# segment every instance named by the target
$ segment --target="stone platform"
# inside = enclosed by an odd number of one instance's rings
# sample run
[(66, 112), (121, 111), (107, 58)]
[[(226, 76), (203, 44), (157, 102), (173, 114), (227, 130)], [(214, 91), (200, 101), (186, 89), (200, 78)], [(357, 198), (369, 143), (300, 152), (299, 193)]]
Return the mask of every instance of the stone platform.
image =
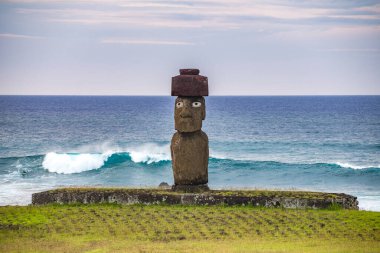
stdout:
[(272, 207), (309, 209), (321, 209), (328, 208), (332, 206), (338, 206), (344, 209), (358, 209), (358, 202), (356, 197), (341, 193), (331, 193), (296, 191), (280, 191), (258, 190), (212, 190), (196, 193), (190, 193), (174, 191), (170, 189), (144, 188), (140, 189), (126, 188), (62, 188), (53, 190), (32, 194), (32, 205), (39, 205), (55, 203), (64, 204), (84, 203), (82, 204), (101, 203), (140, 204), (195, 205), (249, 205), (261, 207)]

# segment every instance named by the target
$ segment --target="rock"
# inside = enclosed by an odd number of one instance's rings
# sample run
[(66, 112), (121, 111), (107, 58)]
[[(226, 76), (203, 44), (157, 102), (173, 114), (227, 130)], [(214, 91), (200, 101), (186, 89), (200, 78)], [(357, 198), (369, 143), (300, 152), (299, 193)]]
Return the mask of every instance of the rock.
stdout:
[(213, 205), (248, 205), (266, 207), (292, 208), (302, 208), (321, 209), (330, 208), (336, 206), (346, 209), (351, 209), (358, 210), (358, 202), (356, 197), (341, 193), (306, 192), (288, 191), (264, 191), (256, 190), (252, 191), (226, 190), (207, 190), (207, 185), (189, 186), (185, 184), (180, 186), (173, 186), (174, 190), (152, 189), (110, 188), (64, 188), (37, 193), (32, 194), (32, 205), (39, 205), (55, 203), (64, 204), (84, 203), (82, 204), (100, 203), (139, 204), (152, 204)]
[(176, 192), (193, 193), (200, 193), (205, 192), (210, 190), (207, 184), (202, 184), (204, 185), (173, 185), (171, 189)]
[(198, 75), (177, 75), (179, 76), (172, 77), (172, 86), (171, 95), (174, 96), (208, 96), (208, 78), (204, 76)]
[(161, 182), (158, 187), (161, 189), (170, 189), (171, 188), (169, 184), (165, 182)]
[(199, 75), (200, 72), (199, 69), (180, 69), (180, 75)]
[(209, 156), (208, 141), (208, 137), (202, 130), (190, 133), (185, 133), (179, 132), (175, 133), (172, 139), (171, 144), (172, 165), (175, 185), (202, 185), (208, 183), (208, 160)]

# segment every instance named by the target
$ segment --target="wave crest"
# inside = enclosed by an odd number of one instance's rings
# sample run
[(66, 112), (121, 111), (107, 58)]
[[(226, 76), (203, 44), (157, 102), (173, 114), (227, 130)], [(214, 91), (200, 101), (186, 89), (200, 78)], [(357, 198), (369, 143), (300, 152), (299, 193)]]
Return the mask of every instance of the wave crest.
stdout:
[(43, 168), (49, 171), (49, 172), (53, 172), (63, 174), (67, 174), (78, 173), (91, 170), (97, 169), (102, 167), (107, 160), (113, 153), (112, 151), (99, 154), (92, 154), (86, 153), (82, 154), (76, 153), (59, 153), (51, 152), (45, 155), (44, 159), (42, 163)]
[[(130, 160), (136, 163), (144, 163), (148, 164), (171, 160), (169, 145), (163, 146), (152, 144), (145, 144), (136, 148), (132, 148), (127, 151), (118, 151), (110, 150), (100, 153), (62, 153), (50, 152), (45, 155), (42, 164), (43, 168), (50, 172), (64, 174), (79, 173), (96, 169), (103, 167), (111, 157), (119, 156), (126, 160)], [(110, 163), (114, 163), (111, 160)]]
[(363, 166), (355, 165), (348, 163), (344, 163), (339, 162), (335, 163), (335, 164), (343, 168), (345, 168), (357, 170), (367, 169), (376, 168), (380, 168), (380, 165), (376, 166), (370, 166), (372, 165)]
[(169, 145), (161, 146), (156, 145), (152, 144), (146, 144), (134, 149), (130, 149), (129, 154), (130, 156), (132, 161), (136, 163), (140, 163), (141, 162), (149, 164), (164, 161), (169, 161), (171, 160), (170, 149)]

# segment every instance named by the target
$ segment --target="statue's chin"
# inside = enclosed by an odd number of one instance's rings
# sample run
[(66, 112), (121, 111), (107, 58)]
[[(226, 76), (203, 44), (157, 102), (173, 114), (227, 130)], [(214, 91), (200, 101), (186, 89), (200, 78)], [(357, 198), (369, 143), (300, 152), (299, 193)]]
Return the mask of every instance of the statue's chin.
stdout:
[(177, 131), (186, 133), (191, 132), (199, 131), (201, 129), (201, 125), (197, 125), (193, 123), (195, 122), (178, 122), (180, 123), (175, 125), (177, 126), (175, 127)]

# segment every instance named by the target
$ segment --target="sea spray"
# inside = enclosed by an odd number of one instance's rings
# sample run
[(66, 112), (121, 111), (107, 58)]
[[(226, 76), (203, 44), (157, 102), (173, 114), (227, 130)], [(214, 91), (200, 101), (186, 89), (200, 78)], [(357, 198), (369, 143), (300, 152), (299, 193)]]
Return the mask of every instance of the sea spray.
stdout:
[(43, 168), (51, 172), (66, 174), (78, 173), (95, 169), (101, 168), (105, 162), (113, 153), (112, 150), (104, 153), (98, 154), (90, 154), (66, 153), (62, 154), (53, 152), (47, 153), (42, 163)]
[(165, 161), (170, 161), (171, 159), (170, 154), (170, 150), (169, 145), (165, 145), (161, 146), (151, 143), (147, 143), (129, 150), (129, 153), (132, 161), (136, 163), (140, 163), (141, 162), (149, 164), (156, 162)]
[(170, 154), (168, 145), (161, 146), (153, 143), (147, 143), (140, 146), (129, 148), (125, 151), (117, 151), (109, 150), (102, 153), (62, 153), (50, 152), (46, 154), (42, 163), (43, 168), (50, 172), (64, 174), (68, 174), (79, 173), (100, 168), (104, 166), (107, 161), (111, 156), (116, 155), (122, 156), (136, 163), (144, 163), (149, 164), (164, 161), (170, 161)]

